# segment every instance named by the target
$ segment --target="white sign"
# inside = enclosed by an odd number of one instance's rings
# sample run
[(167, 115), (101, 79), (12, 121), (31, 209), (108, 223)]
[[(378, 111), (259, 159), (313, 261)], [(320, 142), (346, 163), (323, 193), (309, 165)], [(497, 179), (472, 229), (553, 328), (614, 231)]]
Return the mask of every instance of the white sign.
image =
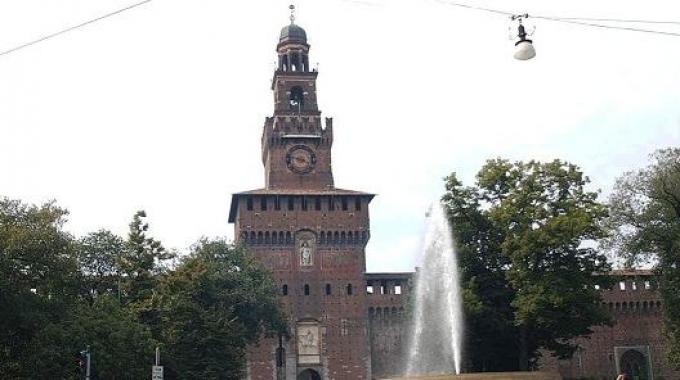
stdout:
[(152, 366), (152, 380), (163, 380), (163, 366)]

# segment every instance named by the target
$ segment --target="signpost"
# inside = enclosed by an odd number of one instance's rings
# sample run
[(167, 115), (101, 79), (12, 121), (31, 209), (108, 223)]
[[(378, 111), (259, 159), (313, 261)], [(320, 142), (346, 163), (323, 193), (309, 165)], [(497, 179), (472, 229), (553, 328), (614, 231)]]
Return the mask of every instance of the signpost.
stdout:
[(152, 380), (163, 380), (163, 366), (160, 365), (160, 350), (157, 346), (155, 353), (155, 365), (152, 366)]
[(163, 366), (158, 366), (154, 365), (153, 367), (152, 365), (152, 380), (163, 380)]

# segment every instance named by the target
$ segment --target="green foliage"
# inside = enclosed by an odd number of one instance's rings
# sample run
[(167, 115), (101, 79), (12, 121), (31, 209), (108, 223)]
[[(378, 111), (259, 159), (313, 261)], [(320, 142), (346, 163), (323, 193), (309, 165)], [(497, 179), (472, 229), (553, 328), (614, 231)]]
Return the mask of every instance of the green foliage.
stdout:
[(669, 149), (658, 150), (652, 156), (652, 163), (647, 167), (639, 171), (626, 173), (619, 178), (610, 199), (611, 215), (609, 221), (610, 225), (616, 232), (610, 241), (612, 248), (630, 267), (644, 263), (651, 263), (655, 265), (659, 280), (660, 289), (664, 304), (665, 331), (670, 343), (669, 362), (680, 369), (680, 148)]
[(575, 165), (557, 160), (546, 163), (532, 161), (525, 163), (498, 159), (487, 161), (478, 174), (476, 186), (464, 187), (454, 174), (446, 178), (446, 193), (443, 200), (452, 223), (460, 257), (463, 290), (467, 319), (470, 323), (468, 343), (474, 370), (498, 370), (527, 369), (535, 363), (540, 348), (548, 349), (557, 357), (569, 357), (576, 348), (569, 339), (591, 333), (591, 326), (609, 323), (609, 318), (598, 305), (599, 297), (594, 285), (608, 285), (610, 280), (594, 274), (607, 272), (609, 268), (605, 257), (592, 247), (592, 242), (605, 236), (600, 224), (607, 214), (605, 207), (597, 202), (597, 193), (586, 191), (585, 187), (589, 181)]
[(156, 345), (147, 326), (140, 323), (134, 315), (122, 307), (115, 297), (107, 294), (96, 298), (94, 305), (83, 304), (76, 308), (60, 322), (49, 324), (32, 343), (32, 354), (29, 362), (41, 364), (31, 369), (32, 378), (47, 378), (78, 379), (74, 364), (75, 353), (85, 349), (89, 343), (92, 360), (92, 374), (94, 379), (137, 379), (148, 378), (153, 360), (153, 352)]
[(76, 263), (71, 254), (73, 250), (70, 236), (61, 230), (67, 213), (52, 203), (47, 203), (41, 206), (29, 206), (15, 200), (0, 198), (0, 378), (20, 378), (23, 368), (21, 363), (25, 362), (29, 343), (45, 325), (61, 317), (75, 298), (77, 290)]
[(133, 304), (143, 312), (148, 308), (158, 274), (162, 273), (163, 269), (162, 261), (171, 259), (173, 255), (165, 249), (159, 241), (147, 236), (148, 225), (144, 220), (147, 214), (143, 211), (138, 211), (134, 216), (130, 226), (127, 243), (127, 248), (122, 251), (117, 263), (124, 278), (124, 290), (126, 302)]
[(67, 213), (51, 202), (40, 206), (25, 205), (19, 201), (0, 198), (0, 378), (15, 379), (43, 378), (78, 379), (75, 354), (90, 345), (93, 379), (137, 379), (150, 377), (154, 347), (161, 346), (168, 379), (190, 379), (197, 378), (238, 379), (243, 371), (245, 346), (257, 341), (262, 334), (286, 333), (284, 318), (279, 310), (275, 289), (268, 273), (243, 250), (221, 241), (201, 240), (176, 269), (165, 265), (174, 254), (164, 249), (160, 242), (148, 236), (148, 225), (143, 210), (134, 215), (127, 241), (103, 229), (76, 240), (62, 230)]
[(161, 288), (159, 302), (162, 313), (162, 340), (167, 348), (166, 362), (168, 378), (175, 379), (211, 378), (218, 379), (241, 379), (243, 374), (246, 344), (257, 341), (262, 334), (285, 333), (285, 324), (283, 316), (279, 311), (275, 288), (266, 271), (242, 249), (233, 247), (221, 240), (212, 241), (202, 240), (195, 247), (191, 255), (185, 258), (179, 267), (164, 279)]
[(107, 294), (115, 294), (119, 297), (119, 289), (121, 281), (121, 276), (118, 264), (122, 257), (125, 253), (127, 248), (126, 242), (120, 237), (107, 230), (101, 230), (89, 234), (77, 241), (76, 249), (76, 253), (82, 277), (83, 296), (92, 300), (98, 295)]

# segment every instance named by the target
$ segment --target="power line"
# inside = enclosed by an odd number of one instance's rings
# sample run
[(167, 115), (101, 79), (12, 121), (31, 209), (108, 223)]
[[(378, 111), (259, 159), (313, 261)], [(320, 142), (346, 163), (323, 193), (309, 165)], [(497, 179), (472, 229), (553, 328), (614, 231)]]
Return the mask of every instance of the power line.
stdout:
[(598, 22), (607, 22), (630, 23), (657, 24), (667, 24), (680, 25), (680, 21), (658, 20), (652, 20), (630, 19), (602, 18), (595, 18), (573, 17), (554, 17), (563, 20), (589, 21)]
[(150, 2), (153, 0), (145, 0), (126, 7), (101, 16), (82, 23), (57, 32), (40, 38), (7, 50), (0, 53), (0, 57), (16, 51), (36, 44), (69, 32), (74, 30), (104, 19), (113, 16), (142, 5)]
[[(545, 20), (572, 24), (591, 27), (649, 33), (680, 37), (680, 33), (676, 32), (670, 32), (632, 27), (613, 25), (599, 24), (594, 22), (640, 23), (653, 24), (669, 24), (680, 25), (680, 21), (665, 21), (651, 20), (629, 19), (603, 18), (571, 17), (565, 17), (530, 15), (530, 17)], [(433, 0), (439, 3), (451, 6), (482, 11), (497, 14), (508, 16), (514, 16), (514, 13), (496, 9), (476, 6), (468, 4), (455, 2), (446, 0)]]
[(578, 25), (585, 26), (602, 28), (611, 29), (624, 30), (628, 31), (648, 33), (680, 37), (680, 33), (676, 32), (670, 32), (655, 30), (638, 28), (634, 27), (614, 26), (587, 22), (575, 21), (579, 19), (568, 19), (555, 17), (537, 16), (531, 16), (531, 17), (540, 19)]

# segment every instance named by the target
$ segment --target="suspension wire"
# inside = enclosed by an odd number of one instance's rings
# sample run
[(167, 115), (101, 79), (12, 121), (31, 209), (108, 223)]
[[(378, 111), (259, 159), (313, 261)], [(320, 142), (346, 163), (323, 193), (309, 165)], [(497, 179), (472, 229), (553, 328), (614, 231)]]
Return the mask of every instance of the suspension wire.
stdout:
[(506, 16), (512, 16), (515, 14), (510, 12), (495, 9), (476, 6), (468, 4), (460, 3), (455, 2), (446, 0), (433, 0), (436, 2), (447, 5), (476, 10), (484, 11), (486, 12), (505, 15)]
[(61, 35), (96, 22), (104, 19), (121, 13), (126, 11), (137, 7), (150, 2), (153, 0), (145, 0), (106, 14), (82, 23), (62, 30), (37, 39), (2, 52), (0, 52), (0, 57), (14, 52), (19, 50), (39, 43), (44, 41)]
[(532, 16), (530, 17), (552, 21), (585, 26), (602, 28), (609, 29), (613, 29), (656, 34), (671, 36), (680, 37), (680, 32), (671, 32), (655, 30), (638, 28), (634, 27), (614, 26), (601, 24), (592, 23), (588, 22), (576, 21), (576, 19), (567, 19), (554, 17), (538, 16)]
[(588, 21), (597, 22), (607, 22), (630, 23), (657, 24), (667, 24), (680, 25), (680, 21), (660, 20), (652, 20), (630, 19), (602, 18), (597, 18), (575, 17), (553, 17), (562, 20)]
[[(529, 17), (534, 18), (583, 26), (639, 32), (656, 34), (670, 36), (680, 37), (680, 32), (671, 32), (615, 25), (610, 25), (595, 23), (596, 22), (638, 23), (657, 24), (671, 24), (680, 25), (680, 21), (665, 21), (625, 19), (605, 18), (567, 17), (546, 16), (536, 15), (529, 15)], [(514, 17), (517, 14), (501, 10), (476, 6), (447, 0), (432, 0), (438, 3), (451, 6), (482, 11)]]

